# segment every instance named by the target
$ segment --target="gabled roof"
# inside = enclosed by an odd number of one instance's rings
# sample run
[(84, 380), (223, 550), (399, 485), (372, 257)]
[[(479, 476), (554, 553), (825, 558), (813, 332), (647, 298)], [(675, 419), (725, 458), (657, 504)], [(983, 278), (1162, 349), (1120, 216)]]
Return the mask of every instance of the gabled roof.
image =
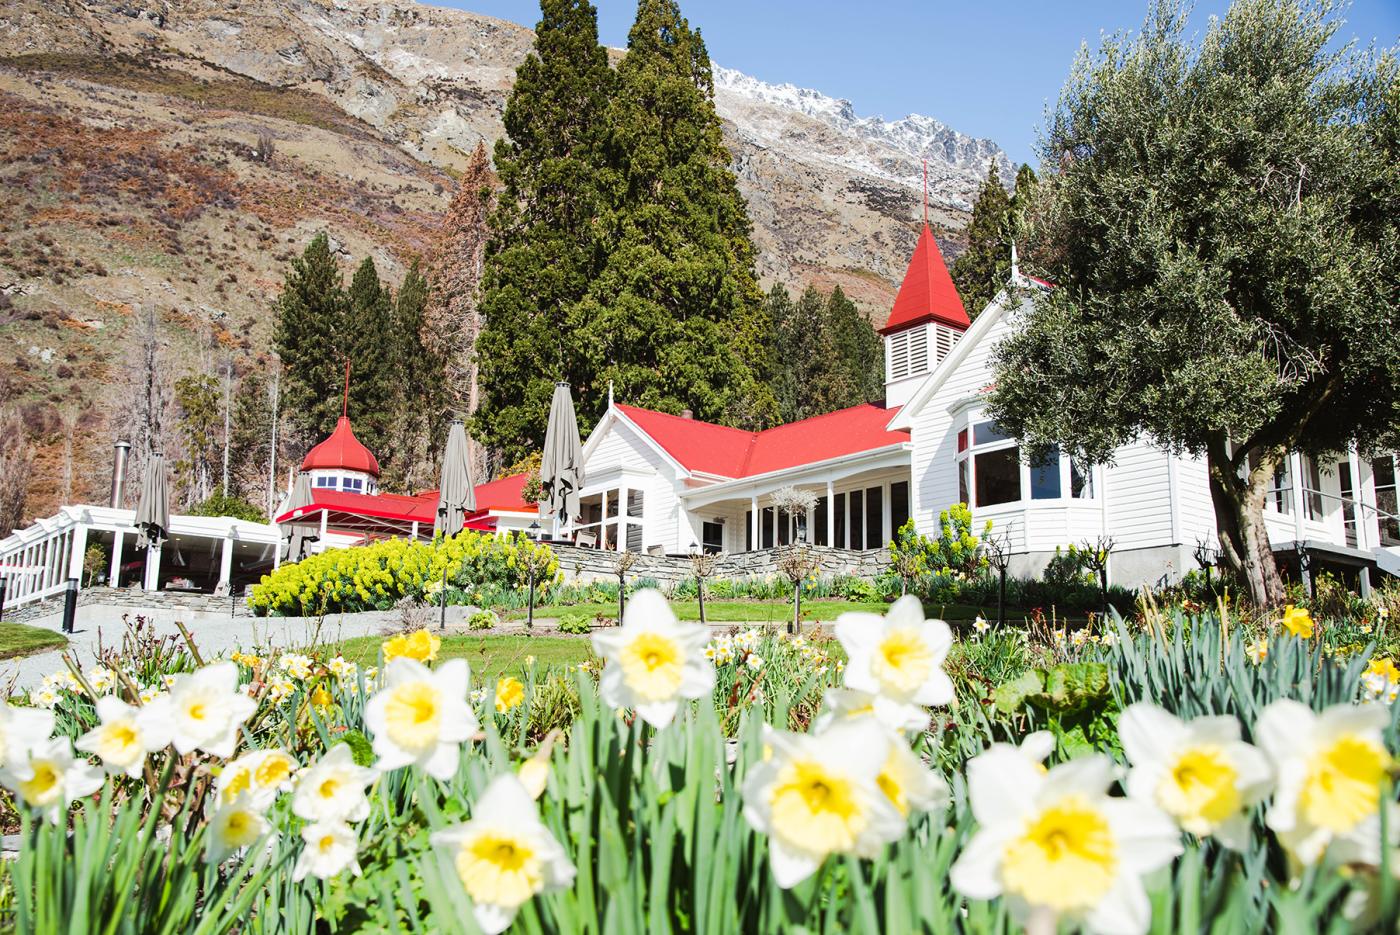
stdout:
[(621, 404), (614, 407), (687, 471), (736, 478), (758, 475), (905, 443), (911, 438), (907, 432), (886, 430), (886, 424), (897, 410), (864, 404), (757, 432), (753, 432)]
[(367, 473), (376, 477), (381, 473), (376, 457), (355, 436), (347, 416), (341, 415), (332, 433), (308, 452), (301, 465), (301, 470), (306, 471), (316, 469), (347, 470)]
[[(475, 486), (477, 514), (492, 510), (508, 512), (538, 512), (538, 505), (523, 500), (523, 489), (529, 477), (528, 473), (520, 473)], [(435, 490), (420, 495), (431, 495), (435, 505), (439, 493)]]
[[(347, 516), (360, 516), (403, 523), (417, 522), (430, 528), (435, 521), (438, 498), (438, 490), (426, 490), (410, 496), (390, 493), (367, 494), (312, 487), (312, 504), (295, 512), (302, 516), (314, 515), (323, 509)], [(522, 490), (529, 475), (521, 473), (476, 486), (477, 511), (468, 516), (469, 522), (484, 517), (488, 511), (517, 512), (535, 512), (538, 505), (522, 500)], [(280, 523), (294, 519), (291, 511), (275, 518)]]
[(929, 226), (925, 224), (921, 232), (909, 265), (898, 292), (888, 320), (880, 332), (886, 334), (930, 321), (937, 321), (959, 330), (966, 330), (971, 323), (963, 304)]

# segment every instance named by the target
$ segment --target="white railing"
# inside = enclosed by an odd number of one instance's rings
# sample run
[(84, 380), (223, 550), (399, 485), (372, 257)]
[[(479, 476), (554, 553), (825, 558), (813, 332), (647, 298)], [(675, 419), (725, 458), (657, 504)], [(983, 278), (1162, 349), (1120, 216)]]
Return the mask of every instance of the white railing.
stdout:
[(75, 546), (85, 548), (85, 538), (84, 531), (74, 523), (50, 520), (35, 525), (42, 531), (40, 535), (13, 543), (0, 552), (0, 576), (5, 579), (6, 595), (5, 606), (17, 606), (41, 600), (61, 593), (65, 590)]

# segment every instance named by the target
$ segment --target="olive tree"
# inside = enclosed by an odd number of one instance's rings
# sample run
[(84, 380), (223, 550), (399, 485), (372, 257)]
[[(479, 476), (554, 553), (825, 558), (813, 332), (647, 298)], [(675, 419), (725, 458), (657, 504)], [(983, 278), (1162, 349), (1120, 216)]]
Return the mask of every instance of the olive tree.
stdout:
[(996, 349), (992, 415), (1034, 453), (1054, 444), (1091, 462), (1109, 462), (1116, 447), (1138, 438), (1205, 458), (1224, 562), (1244, 579), (1255, 602), (1268, 606), (1282, 599), (1282, 585), (1263, 522), (1263, 506), (1274, 473), (1294, 450), (1318, 456), (1395, 447), (1400, 423), (1400, 329), (1397, 325), (1400, 237), (1400, 101), (1394, 52), (1378, 53), (1332, 43), (1340, 22), (1334, 3), (1291, 0), (1238, 0), (1222, 18), (1212, 20), (1197, 43), (1184, 33), (1185, 10), (1179, 3), (1159, 2), (1140, 33), (1106, 38), (1096, 55), (1082, 49), (1039, 144), (1045, 170), (1033, 236), (1057, 286), (1039, 295), (1017, 330)]

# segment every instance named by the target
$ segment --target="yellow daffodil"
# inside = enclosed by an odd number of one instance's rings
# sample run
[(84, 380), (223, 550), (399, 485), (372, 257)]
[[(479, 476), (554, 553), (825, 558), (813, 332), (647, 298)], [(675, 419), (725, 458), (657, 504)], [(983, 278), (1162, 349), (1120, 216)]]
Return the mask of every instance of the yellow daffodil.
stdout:
[(514, 774), (507, 773), (495, 777), (474, 805), (470, 821), (434, 832), (430, 839), (447, 867), (458, 877), (471, 901), (476, 924), (488, 935), (496, 935), (510, 926), (521, 906), (540, 893), (570, 886), (576, 872), (561, 846), (541, 822), (531, 796)]
[(1267, 796), (1272, 784), (1272, 769), (1262, 752), (1242, 741), (1239, 722), (1232, 716), (1200, 717), (1186, 723), (1152, 703), (1138, 702), (1124, 710), (1118, 726), (1124, 750), (1132, 766), (1126, 785), (1129, 796), (1159, 807), (1186, 831), (1199, 837), (1212, 835), (1228, 847), (1242, 851), (1248, 846), (1252, 809)]
[(519, 680), (508, 676), (498, 680), (495, 693), (494, 704), (497, 713), (505, 713), (520, 705), (524, 699), (524, 686)]
[(1308, 639), (1313, 636), (1314, 628), (1314, 623), (1308, 609), (1289, 605), (1284, 608), (1282, 619), (1282, 624), (1290, 633), (1303, 639)]

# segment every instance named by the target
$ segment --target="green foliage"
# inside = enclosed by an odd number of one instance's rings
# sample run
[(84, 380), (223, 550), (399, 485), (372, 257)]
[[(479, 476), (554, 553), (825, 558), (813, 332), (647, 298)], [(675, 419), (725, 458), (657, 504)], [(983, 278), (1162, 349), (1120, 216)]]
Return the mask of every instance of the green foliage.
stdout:
[(267, 523), (266, 513), (245, 500), (220, 490), (189, 510), (188, 515), (212, 517), (228, 517), (258, 523)]
[(272, 440), (273, 402), (270, 382), (261, 367), (256, 367), (241, 375), (233, 395), (229, 445), (230, 481), (230, 494), (251, 502), (266, 502)]
[(824, 297), (815, 287), (809, 286), (795, 304), (784, 287), (775, 284), (764, 301), (764, 314), (772, 334), (768, 377), (777, 401), (779, 422), (796, 421), (881, 398), (883, 391), (882, 347), (873, 327), (838, 287)]
[(1097, 662), (1077, 662), (1027, 670), (1014, 679), (1000, 684), (992, 694), (997, 710), (1006, 716), (1030, 711), (1055, 735), (1058, 747), (1066, 759), (1098, 749), (1112, 749), (1116, 744), (1116, 711), (1109, 685), (1109, 671), (1107, 665)]
[(353, 274), (348, 292), (347, 332), (344, 343), (351, 365), (351, 380), (349, 388), (349, 411), (352, 416), (357, 437), (373, 452), (389, 460), (389, 443), (399, 407), (400, 388), (402, 384), (401, 336), (398, 332), (392, 291), (380, 281), (373, 259), (367, 256)]
[(448, 584), (446, 603), (455, 605), (471, 603), (474, 589), (489, 587), (519, 589), (526, 585), (530, 564), (535, 564), (538, 582), (552, 583), (558, 572), (557, 559), (548, 547), (522, 533), (506, 537), (466, 530), (454, 536), (421, 543), (402, 539), (383, 540), (364, 546), (329, 550), (278, 568), (254, 586), (249, 601), (255, 612), (266, 614), (312, 614), (339, 611), (388, 610), (404, 596), (436, 604), (445, 571)]
[(576, 635), (586, 635), (592, 631), (592, 620), (587, 614), (568, 614), (559, 618), (557, 625), (559, 632)]
[(178, 426), (185, 455), (172, 464), (176, 481), (182, 491), (185, 502), (196, 502), (206, 496), (213, 487), (215, 474), (221, 470), (223, 427), (223, 388), (219, 379), (209, 373), (182, 377), (175, 382), (174, 397), (178, 412)]
[(912, 518), (899, 529), (888, 547), (896, 570), (910, 578), (920, 578), (932, 574), (950, 573), (957, 575), (969, 575), (986, 568), (987, 560), (981, 549), (981, 540), (991, 533), (992, 525), (990, 520), (985, 524), (981, 538), (972, 532), (973, 524), (971, 511), (966, 504), (959, 503), (939, 512), (939, 537), (931, 539), (918, 533)]
[(344, 358), (349, 352), (349, 303), (343, 288), (341, 272), (330, 250), (328, 234), (319, 232), (289, 270), (275, 307), (277, 319), (273, 342), (283, 365), (282, 410), (307, 436), (318, 439), (329, 434), (341, 412)]
[(998, 165), (994, 159), (989, 165), (987, 175), (973, 206), (972, 216), (967, 229), (968, 247), (952, 264), (950, 272), (970, 318), (975, 318), (999, 291), (1008, 284), (1010, 277), (1010, 258), (1012, 205), (1011, 198), (1002, 182)]
[(494, 628), (497, 624), (498, 620), (495, 614), (488, 610), (479, 610), (468, 619), (467, 625), (469, 630), (485, 630)]
[(1047, 203), (1033, 235), (1055, 259), (1048, 274), (1060, 287), (1040, 294), (1019, 328), (997, 347), (990, 416), (1036, 451), (1051, 443), (1088, 461), (1105, 461), (1117, 447), (1139, 438), (1207, 456), (1226, 564), (1244, 575), (1254, 601), (1267, 605), (1283, 597), (1259, 511), (1274, 468), (1290, 449), (1314, 454), (1395, 446), (1400, 438), (1400, 332), (1391, 325), (1400, 296), (1400, 86), (1394, 57), (1331, 44), (1341, 20), (1336, 5), (1288, 0), (1237, 0), (1225, 16), (1210, 23), (1198, 45), (1188, 38), (1184, 5), (1159, 4), (1141, 32), (1106, 37), (1098, 54), (1081, 53), (1051, 117), (1042, 148)]

